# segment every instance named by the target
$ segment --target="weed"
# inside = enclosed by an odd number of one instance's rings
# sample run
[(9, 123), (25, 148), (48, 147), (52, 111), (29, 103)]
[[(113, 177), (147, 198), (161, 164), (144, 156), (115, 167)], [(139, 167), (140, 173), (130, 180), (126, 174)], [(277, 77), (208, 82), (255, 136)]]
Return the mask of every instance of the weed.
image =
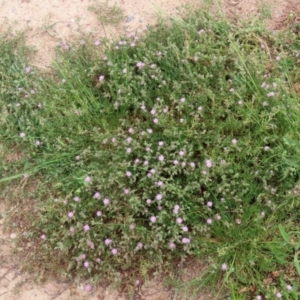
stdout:
[[(116, 41), (83, 39), (76, 43), (63, 43), (53, 67), (56, 75), (42, 74), (26, 60), (26, 50), (20, 38), (6, 38), (0, 47), (1, 141), (7, 145), (16, 144), (24, 149), (21, 171), (16, 175), (3, 166), (4, 182), (16, 177), (42, 178), (33, 216), (27, 218), (27, 231), (19, 240), (19, 245), (31, 244), (28, 255), (47, 270), (63, 265), (55, 271), (68, 278), (76, 273), (81, 280), (87, 282), (87, 292), (104, 277), (118, 284), (129, 279), (123, 274), (129, 274), (133, 284), (138, 280), (158, 270), (173, 270), (172, 262), (182, 257), (206, 257), (209, 265), (203, 276), (193, 280), (190, 284), (212, 286), (215, 293), (230, 292), (239, 299), (263, 299), (286, 294), (281, 289), (282, 277), (273, 275), (286, 266), (293, 255), (293, 250), (288, 243), (283, 243), (277, 227), (298, 216), (299, 202), (293, 191), (299, 179), (299, 100), (293, 88), (299, 62), (299, 51), (288, 47), (292, 32), (273, 35), (255, 24), (247, 27), (235, 26), (222, 17), (214, 16), (203, 10), (191, 12), (187, 19), (171, 20), (168, 26), (161, 20), (155, 28), (150, 27), (143, 36), (133, 33)], [(265, 281), (272, 274), (272, 281)]]

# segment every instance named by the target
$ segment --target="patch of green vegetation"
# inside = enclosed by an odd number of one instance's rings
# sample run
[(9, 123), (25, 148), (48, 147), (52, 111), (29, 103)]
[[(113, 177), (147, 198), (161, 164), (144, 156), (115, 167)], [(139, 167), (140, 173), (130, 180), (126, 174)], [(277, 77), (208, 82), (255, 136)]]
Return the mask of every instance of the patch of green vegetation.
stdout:
[[(87, 39), (79, 43), (64, 43), (58, 52), (53, 74), (44, 74), (30, 65), (23, 38), (5, 36), (0, 47), (0, 109), (1, 143), (7, 148), (17, 146), (23, 148), (23, 157), (19, 164), (19, 174), (5, 161), (1, 166), (3, 186), (13, 179), (39, 180), (37, 196), (25, 213), (27, 230), (18, 241), (19, 248), (27, 244), (27, 263), (30, 258), (45, 272), (52, 272), (68, 278), (75, 274), (85, 283), (88, 290), (104, 278), (119, 283), (135, 283), (155, 271), (160, 270), (172, 273), (176, 268), (174, 262), (187, 257), (205, 258), (209, 263), (202, 276), (187, 283), (175, 283), (181, 292), (192, 291), (194, 296), (199, 293), (199, 287), (208, 286), (216, 296), (228, 292), (235, 299), (272, 299), (281, 295), (287, 299), (298, 299), (296, 248), (292, 247), (283, 228), (288, 232), (299, 223), (299, 172), (300, 168), (299, 145), (299, 95), (295, 87), (299, 64), (299, 49), (291, 48), (299, 40), (291, 30), (273, 35), (258, 24), (238, 26), (221, 17), (203, 10), (190, 12), (188, 19), (170, 21), (167, 26), (162, 20), (142, 36), (135, 34), (113, 41), (104, 39), (99, 46)], [(293, 241), (299, 240), (299, 231), (292, 231)]]
[(107, 4), (109, 3), (96, 3), (98, 4), (89, 7), (89, 10), (94, 12), (98, 17), (99, 21), (104, 25), (110, 24), (114, 25), (118, 25), (124, 18), (124, 13), (122, 9), (118, 6), (117, 5), (111, 6)]

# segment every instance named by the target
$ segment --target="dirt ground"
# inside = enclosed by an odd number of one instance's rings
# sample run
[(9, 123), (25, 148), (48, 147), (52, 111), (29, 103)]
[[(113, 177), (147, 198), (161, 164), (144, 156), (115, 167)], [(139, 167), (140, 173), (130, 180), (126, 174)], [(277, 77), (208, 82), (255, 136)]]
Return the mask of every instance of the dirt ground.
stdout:
[[(92, 33), (95, 41), (107, 36), (113, 36), (120, 33), (145, 30), (147, 24), (153, 24), (155, 20), (155, 13), (162, 12), (170, 16), (176, 16), (180, 5), (188, 3), (198, 7), (201, 3), (199, 0), (118, 0), (105, 2), (111, 7), (115, 5), (123, 10), (124, 14), (119, 24), (107, 25), (102, 26), (94, 12), (90, 11), (88, 7), (99, 5), (100, 1), (91, 0), (0, 0), (0, 23), (5, 24), (0, 31), (14, 23), (14, 28), (19, 30), (26, 29), (26, 35), (28, 44), (34, 47), (36, 51), (32, 64), (40, 68), (48, 68), (54, 56), (56, 46), (83, 33)], [(0, 198), (0, 300), (30, 300), (34, 299), (41, 300), (59, 299), (63, 300), (70, 299), (120, 300), (125, 299), (116, 292), (108, 289), (99, 288), (90, 293), (85, 292), (82, 286), (74, 286), (69, 283), (61, 283), (50, 281), (43, 285), (36, 285), (30, 282), (30, 275), (20, 274), (18, 267), (18, 262), (10, 260), (10, 250), (16, 237), (14, 233), (7, 235), (3, 233), (3, 226), (6, 209)], [(276, 30), (280, 24), (284, 23), (285, 19), (300, 8), (299, 0), (222, 0), (222, 7), (223, 11), (234, 20), (241, 18), (250, 18), (259, 13), (272, 14), (267, 26), (272, 30)], [(156, 279), (143, 288), (139, 299), (148, 300), (176, 300), (174, 293), (163, 286), (161, 279)], [(197, 277), (202, 270), (194, 267), (186, 270), (191, 277)], [(214, 297), (203, 293), (197, 300), (214, 299)], [(103, 5), (101, 13), (105, 13)], [(270, 8), (269, 12), (266, 7)]]

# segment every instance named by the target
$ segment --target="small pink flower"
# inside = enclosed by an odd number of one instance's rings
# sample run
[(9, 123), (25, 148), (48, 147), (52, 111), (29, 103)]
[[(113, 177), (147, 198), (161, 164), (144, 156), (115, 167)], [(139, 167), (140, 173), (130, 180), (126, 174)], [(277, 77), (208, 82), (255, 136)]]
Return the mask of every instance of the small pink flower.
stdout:
[(271, 97), (275, 96), (275, 93), (273, 92), (269, 92), (267, 95), (267, 97)]
[(169, 248), (173, 249), (177, 248), (176, 247), (175, 243), (172, 242), (169, 244)]
[(278, 61), (281, 60), (280, 56), (276, 56), (276, 60)]
[(158, 194), (157, 193), (156, 198), (158, 201), (162, 200), (163, 197), (162, 194)]
[(233, 92), (235, 91), (234, 88), (232, 88), (228, 91)]
[(156, 124), (160, 123), (159, 122), (158, 118), (154, 118), (156, 119), (153, 119), (153, 122)]
[(128, 154), (132, 152), (132, 149), (131, 148), (127, 148), (126, 150), (126, 154), (127, 152)]
[(38, 139), (35, 143), (37, 147), (38, 146), (42, 144), (41, 143)]
[(90, 176), (86, 176), (85, 181), (86, 183), (90, 183), (92, 181), (92, 177)]
[(158, 157), (159, 161), (164, 161), (164, 157), (165, 156), (161, 155)]
[(262, 300), (262, 296), (258, 295), (257, 294), (256, 300)]
[(181, 165), (183, 167), (187, 166), (186, 165), (186, 162), (182, 162)]
[(106, 76), (103, 75), (99, 76), (99, 81), (104, 81), (105, 77)]
[(207, 205), (208, 207), (212, 207), (213, 206), (213, 202), (209, 201), (208, 200)]
[(198, 109), (198, 111), (201, 111), (203, 109), (202, 106), (199, 106)]
[(236, 139), (232, 139), (232, 144), (236, 145), (237, 144), (237, 140)]
[(89, 262), (87, 261), (84, 262), (84, 267), (88, 268), (89, 266)]
[(81, 199), (77, 196), (76, 196), (72, 199), (76, 202), (79, 202), (80, 200)]
[(129, 194), (130, 190), (127, 188), (125, 189), (124, 190), (124, 194), (127, 194), (125, 195)]
[(101, 195), (99, 192), (96, 192), (93, 197), (93, 198), (98, 199), (100, 199)]
[(23, 132), (22, 132), (19, 134), (21, 138), (25, 137), (27, 135)]
[(100, 257), (99, 259), (98, 257), (96, 260), (97, 263), (100, 263), (101, 261)]
[(73, 218), (74, 216), (74, 212), (69, 212), (68, 215), (69, 218)]
[(128, 131), (128, 132), (132, 134), (134, 132), (133, 128), (129, 128)]
[(182, 229), (184, 232), (188, 232), (188, 227), (187, 226), (183, 226)]
[(176, 221), (179, 225), (180, 224), (183, 222), (182, 218), (177, 218)]
[(182, 103), (183, 103), (187, 100), (185, 98), (181, 98), (180, 101)]
[(104, 243), (106, 244), (104, 245), (108, 245), (112, 243), (112, 240), (110, 239), (105, 239)]
[(46, 235), (44, 234), (43, 234), (39, 237), (43, 240), (47, 239), (46, 238)]
[(282, 295), (279, 291), (276, 295), (277, 298), (282, 298)]
[(287, 287), (287, 290), (291, 291), (293, 288), (291, 285), (287, 285), (286, 289)]
[(212, 166), (212, 161), (210, 160), (206, 160), (206, 166), (209, 168), (213, 167)]
[(154, 133), (153, 132), (153, 130), (151, 129), (147, 129), (147, 132), (150, 134)]
[(118, 249), (114, 248), (111, 250), (111, 252), (114, 256), (115, 255), (118, 253)]
[(155, 216), (151, 216), (150, 219), (151, 222), (154, 223), (156, 222), (156, 217)]
[(79, 160), (80, 160), (81, 157), (79, 155), (74, 158), (78, 161)]
[(156, 173), (155, 169), (151, 169), (150, 172), (151, 174), (155, 174)]
[(26, 73), (30, 73), (31, 72), (31, 68), (30, 67), (26, 67), (25, 70)]
[(211, 225), (213, 221), (211, 220), (213, 219), (207, 219), (207, 224)]
[(138, 249), (142, 249), (143, 248), (143, 244), (140, 242), (139, 242), (136, 247)]
[(137, 164), (141, 161), (139, 159), (135, 159), (134, 163)]
[(158, 144), (159, 146), (163, 146), (164, 144), (163, 140), (162, 142), (161, 140)]
[(129, 171), (126, 171), (126, 175), (127, 177), (131, 177), (132, 175), (133, 174)]
[(147, 199), (146, 202), (147, 204), (151, 204), (152, 202), (152, 200), (151, 199)]
[(146, 166), (148, 165), (148, 161), (144, 161), (143, 165)]
[(87, 224), (85, 225), (84, 225), (83, 229), (84, 227), (84, 231), (89, 231), (90, 230), (90, 226)]
[(188, 238), (183, 238), (182, 241), (183, 244), (189, 244), (190, 243), (190, 239)]
[(139, 69), (143, 68), (145, 65), (145, 63), (139, 61), (136, 65)]
[(132, 138), (130, 137), (129, 136), (126, 140), (129, 145), (132, 141)]
[(102, 214), (102, 212), (101, 211), (97, 211), (96, 214), (99, 218)]
[(103, 201), (104, 206), (105, 205), (109, 205), (110, 204), (110, 200), (107, 198), (106, 197)]
[(94, 46), (99, 46), (100, 45), (100, 41), (98, 40), (96, 40), (94, 44), (96, 45)]
[(134, 230), (135, 228), (135, 224), (130, 224), (129, 228), (131, 229), (129, 230)]
[(174, 160), (173, 163), (175, 165), (179, 164), (178, 163), (178, 160)]
[(193, 162), (190, 163), (191, 168), (195, 168), (195, 163)]
[(90, 292), (92, 290), (92, 286), (90, 284), (86, 284), (84, 289), (85, 289), (86, 292)]
[(221, 267), (222, 270), (225, 271), (228, 269), (227, 264), (223, 263)]
[(156, 110), (154, 109), (153, 109), (149, 112), (153, 115), (157, 114), (156, 113)]
[(179, 150), (179, 155), (182, 156), (186, 155), (185, 154), (185, 153), (182, 149), (180, 152)]
[(69, 231), (72, 233), (76, 231), (75, 230), (74, 227), (70, 227)]

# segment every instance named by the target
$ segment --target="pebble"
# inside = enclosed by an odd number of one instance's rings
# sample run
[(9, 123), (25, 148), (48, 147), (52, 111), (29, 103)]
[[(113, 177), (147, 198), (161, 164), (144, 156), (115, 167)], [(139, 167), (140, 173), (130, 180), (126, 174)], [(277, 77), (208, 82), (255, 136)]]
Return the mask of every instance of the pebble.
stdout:
[(134, 16), (127, 16), (125, 20), (126, 23), (127, 21), (127, 23), (132, 21), (133, 19), (134, 21)]

